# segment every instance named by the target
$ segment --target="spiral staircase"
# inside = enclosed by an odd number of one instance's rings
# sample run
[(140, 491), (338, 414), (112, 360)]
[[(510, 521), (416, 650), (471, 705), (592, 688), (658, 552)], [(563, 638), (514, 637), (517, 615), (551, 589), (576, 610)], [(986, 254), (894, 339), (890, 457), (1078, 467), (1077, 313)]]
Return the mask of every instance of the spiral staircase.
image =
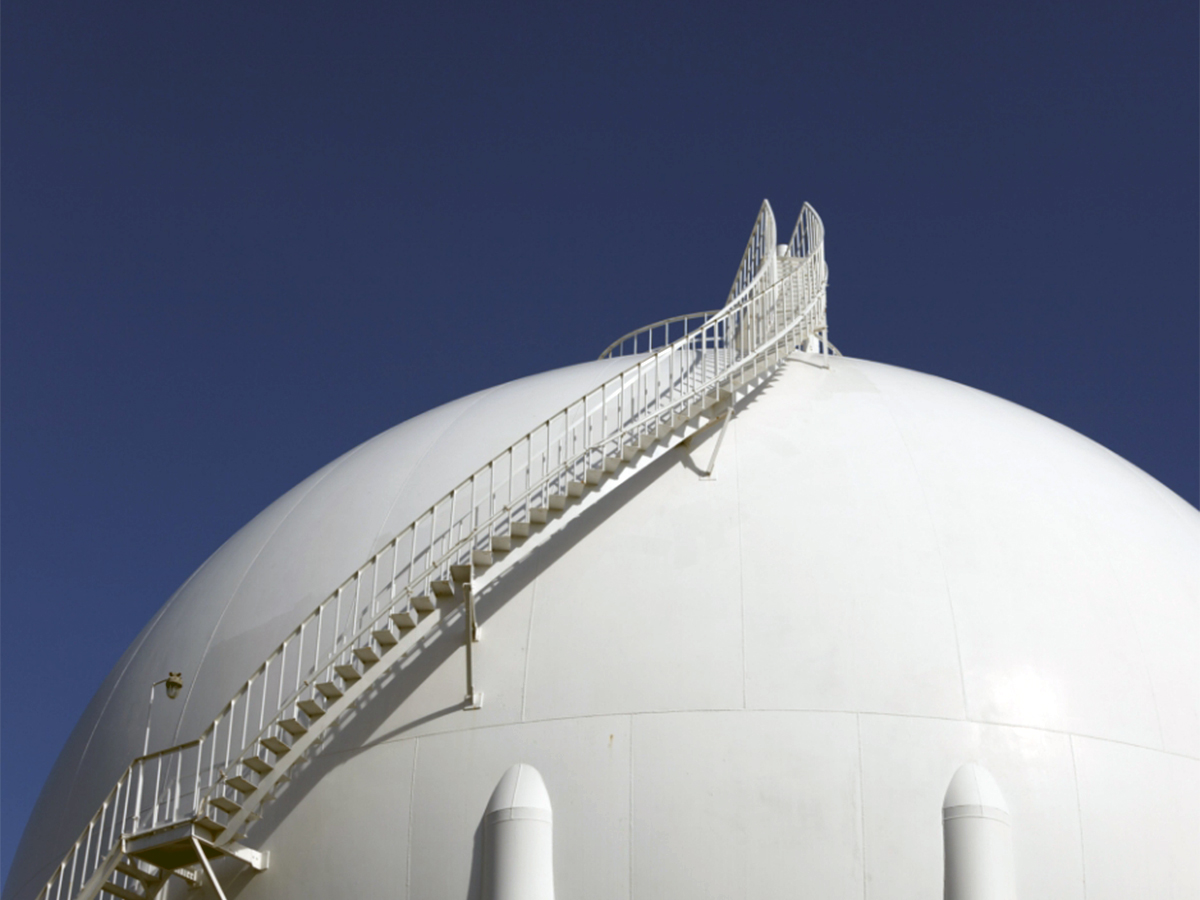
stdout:
[(467, 670), (466, 708), (478, 707), (482, 699), (473, 682), (470, 647), (475, 635), (475, 604), (489, 601), (489, 587), (585, 509), (588, 497), (601, 495), (699, 431), (727, 421), (736, 401), (764, 381), (797, 348), (819, 353), (837, 353), (827, 340), (824, 229), (814, 209), (806, 203), (787, 244), (777, 244), (773, 210), (764, 200), (724, 308), (655, 322), (614, 342), (600, 358), (629, 357), (628, 368), (557, 412), (442, 497), (320, 603), (260, 665), (206, 730), (193, 740), (132, 760), (38, 896), (38, 900), (90, 900), (104, 894), (128, 900), (151, 900), (173, 875), (196, 886), (204, 879), (224, 898), (210, 861), (224, 855), (259, 870), (269, 865), (266, 855), (247, 845), (261, 810), (297, 765), (316, 754), (347, 711), (372, 699), (372, 688), (418, 645), (459, 632), (446, 626), (465, 618)]

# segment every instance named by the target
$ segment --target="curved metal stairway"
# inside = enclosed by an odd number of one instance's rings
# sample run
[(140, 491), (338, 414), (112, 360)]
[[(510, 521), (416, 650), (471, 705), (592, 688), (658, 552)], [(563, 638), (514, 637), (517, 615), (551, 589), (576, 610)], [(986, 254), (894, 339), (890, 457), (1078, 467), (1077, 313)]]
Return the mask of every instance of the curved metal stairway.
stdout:
[(772, 207), (764, 200), (724, 308), (662, 321), (622, 337), (600, 357), (630, 356), (630, 365), (618, 375), (554, 414), (436, 502), (321, 602), (262, 663), (198, 739), (137, 758), (130, 764), (38, 896), (38, 900), (90, 900), (103, 892), (125, 900), (155, 898), (172, 874), (197, 884), (202, 870), (222, 897), (209, 858), (232, 856), (257, 869), (266, 868), (266, 856), (240, 843), (291, 767), (313, 755), (334, 724), (421, 641), (435, 637), (446, 620), (464, 614), (472, 628), (474, 595), (486, 600), (485, 588), (558, 530), (576, 502), (590, 492), (603, 491), (726, 414), (735, 400), (763, 381), (796, 347), (837, 353), (827, 341), (824, 229), (814, 209), (806, 203), (787, 245), (777, 245)]

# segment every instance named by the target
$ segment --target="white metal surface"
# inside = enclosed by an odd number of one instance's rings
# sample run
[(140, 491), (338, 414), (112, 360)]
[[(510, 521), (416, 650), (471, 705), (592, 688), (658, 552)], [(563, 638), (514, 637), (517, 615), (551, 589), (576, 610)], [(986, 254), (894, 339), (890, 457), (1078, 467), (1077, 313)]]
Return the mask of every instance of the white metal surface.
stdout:
[[(323, 748), (263, 807), (250, 835), (273, 862), (261, 877), (230, 860), (214, 864), (230, 898), (363, 895), (461, 899), (481, 890), (485, 806), (501, 774), (520, 761), (537, 767), (554, 802), (554, 867), (561, 897), (791, 896), (798, 886), (821, 897), (932, 897), (943, 890), (942, 798), (954, 771), (974, 759), (993, 772), (1011, 808), (1016, 892), (1022, 897), (1190, 896), (1200, 893), (1194, 837), (1200, 833), (1200, 723), (1196, 647), (1200, 642), (1200, 514), (1135, 468), (1073, 432), (996, 398), (924, 375), (851, 359), (796, 355), (730, 419), (712, 480), (702, 478), (720, 429), (639, 455), (526, 541), (523, 563), (476, 580), (485, 639), (474, 645), (476, 677), (488, 700), (481, 710), (463, 711), (463, 620), (448, 603), (422, 620), (451, 638), (423, 644), (326, 737)], [(437, 496), (409, 500), (396, 483), (432, 479), (412, 457), (445, 460), (454, 447), (484, 443), (477, 459), (445, 462), (471, 472), (529, 429), (528, 408), (559, 409), (629, 365), (609, 360), (517, 383), (428, 414), (438, 428), (366, 445), (238, 536), (183, 589), (120, 665), (134, 683), (127, 724), (119, 690), (107, 685), (103, 711), (82, 723), (91, 748), (67, 759), (81, 773), (43, 817), (83, 805), (85, 819), (118, 773), (90, 763), (138, 752), (148, 683), (163, 673), (189, 636), (212, 654), (182, 665), (192, 694), (180, 728), (198, 734), (256, 663), (305, 613), (279, 582), (325, 594), (330, 549), (353, 556), (352, 536), (372, 554)], [(55, 866), (22, 846), (14, 872)], [(6, 899), (33, 896), (40, 884), (6, 884)], [(324, 487), (329, 499), (303, 512)]]
[[(41, 897), (91, 898), (97, 889), (93, 876), (125, 838), (193, 821), (211, 832), (217, 846), (240, 837), (291, 767), (317, 749), (326, 729), (369, 693), (376, 679), (429, 634), (416, 629), (419, 622), (453, 594), (452, 583), (470, 578), (456, 574), (513, 547), (511, 542), (657, 443), (688, 427), (697, 416), (737, 397), (778, 365), (790, 350), (824, 328), (826, 269), (823, 252), (823, 225), (806, 204), (795, 227), (810, 255), (791, 261), (784, 278), (776, 280), (775, 255), (754, 255), (766, 232), (774, 233), (774, 218), (765, 200), (734, 286), (744, 283), (722, 311), (684, 336), (641, 359), (534, 428), (422, 513), (316, 607), (255, 671), (198, 739), (135, 760), (119, 779), (44, 887)], [(471, 687), (468, 657), (468, 706), (480, 705)], [(749, 260), (759, 267), (752, 278), (745, 273)], [(127, 889), (118, 875), (116, 889)]]

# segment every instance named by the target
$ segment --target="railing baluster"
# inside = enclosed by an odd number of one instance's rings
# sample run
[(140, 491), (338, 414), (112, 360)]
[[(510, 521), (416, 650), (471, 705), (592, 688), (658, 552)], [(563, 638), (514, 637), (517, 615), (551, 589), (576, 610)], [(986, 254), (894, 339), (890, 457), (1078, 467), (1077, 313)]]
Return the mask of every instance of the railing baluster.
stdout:
[(205, 738), (203, 736), (199, 739), (197, 747), (194, 786), (192, 800), (192, 814), (197, 816), (200, 812), (199, 803), (201, 788), (201, 781), (202, 763)]

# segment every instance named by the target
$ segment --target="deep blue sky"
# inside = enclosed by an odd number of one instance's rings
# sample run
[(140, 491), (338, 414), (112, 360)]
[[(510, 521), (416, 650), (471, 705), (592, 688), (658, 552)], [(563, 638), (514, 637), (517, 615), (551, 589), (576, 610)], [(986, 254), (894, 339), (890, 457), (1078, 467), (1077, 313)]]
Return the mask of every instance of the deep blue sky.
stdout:
[(769, 196), (785, 229), (807, 198), (827, 222), (832, 338), (844, 353), (909, 366), (991, 391), (1059, 420), (1117, 451), (1195, 504), (1198, 498), (1198, 174), (1197, 4), (1124, 3), (635, 5), (118, 3), (4, 2), (2, 17), (3, 563), (2, 702), (2, 872), (54, 757), (101, 679), (145, 621), (224, 539), (297, 481), (353, 445), (422, 410), (498, 382), (592, 357), (621, 332), (664, 316), (721, 305), (761, 199)]

